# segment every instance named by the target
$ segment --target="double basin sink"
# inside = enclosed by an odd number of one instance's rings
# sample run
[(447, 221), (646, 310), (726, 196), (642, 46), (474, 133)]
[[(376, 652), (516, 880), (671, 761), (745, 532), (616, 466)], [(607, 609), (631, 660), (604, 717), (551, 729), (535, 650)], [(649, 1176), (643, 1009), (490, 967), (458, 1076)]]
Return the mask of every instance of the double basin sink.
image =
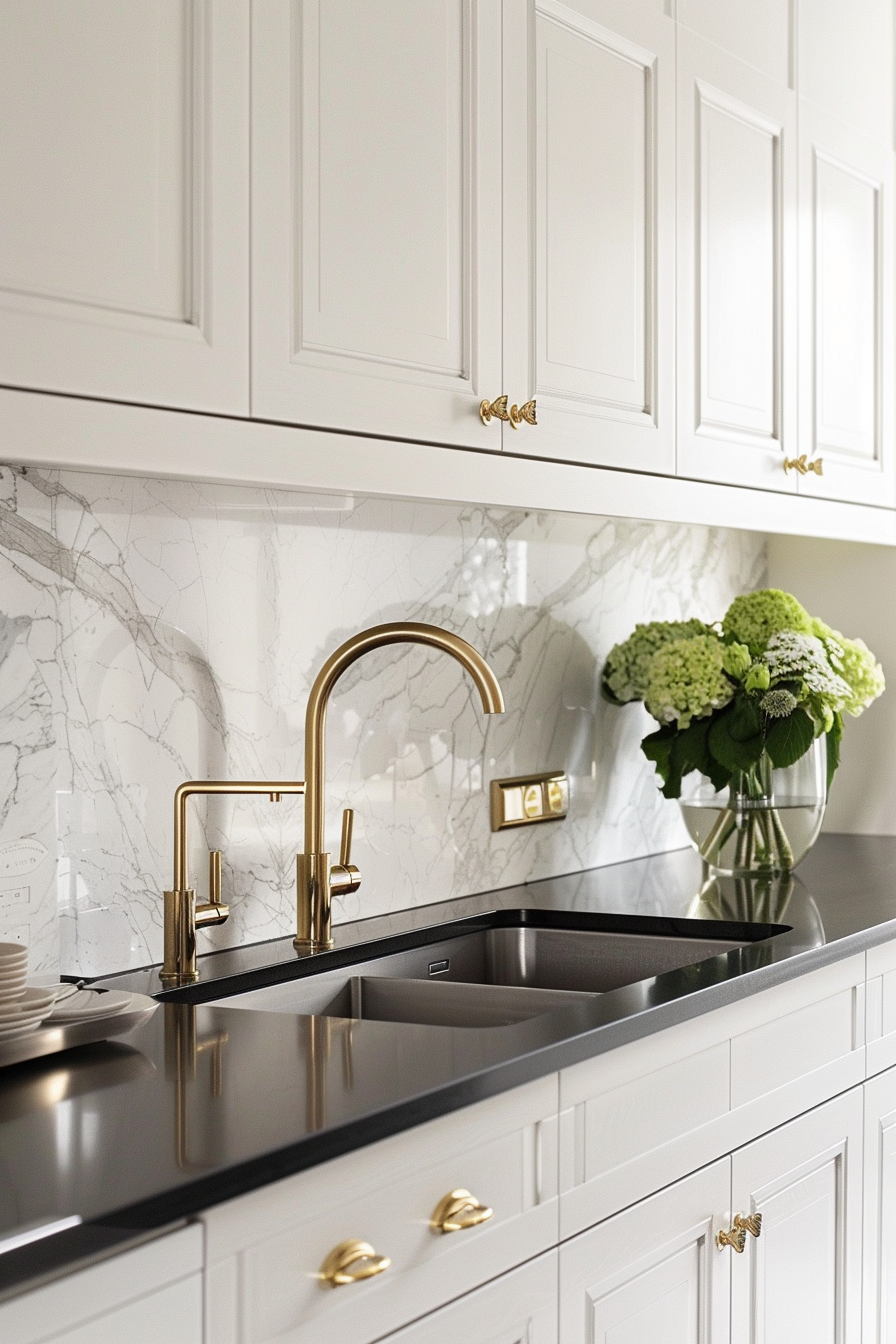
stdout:
[(220, 1006), (295, 1014), (476, 1029), (506, 1026), (577, 1005), (626, 986), (644, 985), (651, 1001), (706, 984), (760, 963), (764, 951), (756, 945), (787, 929), (787, 925), (717, 923), (704, 920), (589, 915), (575, 916), (561, 912), (507, 910), (414, 934), (419, 946), (376, 953), (401, 941), (396, 939), (359, 946), (351, 962), (327, 969), (348, 955), (317, 957), (295, 964), (292, 977), (215, 999), (203, 985), (202, 1000)]

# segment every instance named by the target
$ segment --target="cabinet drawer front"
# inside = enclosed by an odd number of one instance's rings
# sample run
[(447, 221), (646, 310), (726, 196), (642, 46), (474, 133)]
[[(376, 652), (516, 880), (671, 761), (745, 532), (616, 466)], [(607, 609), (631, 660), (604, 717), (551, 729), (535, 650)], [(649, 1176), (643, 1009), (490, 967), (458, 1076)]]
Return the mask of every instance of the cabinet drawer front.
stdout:
[(732, 1038), (731, 1047), (731, 1108), (737, 1108), (845, 1057), (862, 1045), (856, 1034), (854, 989), (850, 988)]
[[(216, 1289), (209, 1302), (213, 1338), (217, 1297), (223, 1305), (235, 1290), (243, 1304), (240, 1344), (280, 1342), (364, 1344), (471, 1289), (554, 1244), (558, 1236), (555, 1126), (556, 1081), (553, 1077), (407, 1133), (250, 1196), (209, 1215), (211, 1249), (230, 1243), (230, 1256), (215, 1264), (215, 1249), (210, 1250)], [(350, 1239), (367, 1242), (393, 1263), (381, 1275), (333, 1289), (321, 1283), (319, 1269), (332, 1249)], [(451, 1190), (468, 1189), (493, 1215), (480, 1225), (441, 1235), (429, 1223), (437, 1205)], [(214, 1225), (225, 1220), (249, 1233), (241, 1247), (233, 1247), (234, 1231)], [(284, 1198), (292, 1216), (283, 1218)], [(230, 1340), (222, 1320), (221, 1337)]]
[(0, 1305), (0, 1339), (6, 1344), (97, 1344), (154, 1344), (166, 1330), (182, 1344), (202, 1344), (202, 1229), (196, 1225), (97, 1263)]

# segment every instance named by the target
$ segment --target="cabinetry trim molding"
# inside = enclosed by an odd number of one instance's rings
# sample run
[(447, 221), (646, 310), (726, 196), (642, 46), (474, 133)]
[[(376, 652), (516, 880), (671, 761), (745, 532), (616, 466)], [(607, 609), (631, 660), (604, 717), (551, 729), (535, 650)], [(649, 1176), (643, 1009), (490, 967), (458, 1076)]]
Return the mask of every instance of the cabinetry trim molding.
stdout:
[(896, 546), (896, 511), (618, 470), (318, 430), (230, 417), (206, 415), (0, 387), (0, 420), (3, 462), (30, 466), (362, 494), (696, 524)]

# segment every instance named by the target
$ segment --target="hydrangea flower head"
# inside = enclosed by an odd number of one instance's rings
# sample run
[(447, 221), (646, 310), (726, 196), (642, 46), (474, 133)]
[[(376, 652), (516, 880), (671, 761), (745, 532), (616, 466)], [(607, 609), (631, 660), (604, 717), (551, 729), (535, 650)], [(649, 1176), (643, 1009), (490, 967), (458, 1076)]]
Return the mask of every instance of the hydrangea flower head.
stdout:
[(764, 589), (735, 598), (721, 622), (724, 634), (748, 646), (754, 655), (761, 654), (766, 648), (770, 639), (780, 631), (792, 631), (805, 634), (812, 634), (812, 622), (810, 616), (795, 597), (778, 589)]
[(735, 689), (723, 670), (723, 646), (714, 632), (674, 640), (661, 647), (652, 658), (645, 700), (647, 710), (661, 723), (677, 722), (679, 728), (685, 729), (693, 718), (705, 717), (731, 700)]
[(710, 633), (710, 628), (701, 621), (693, 619), (682, 622), (653, 622), (637, 624), (633, 633), (627, 640), (614, 646), (607, 657), (603, 672), (603, 682), (615, 699), (620, 702), (643, 700), (645, 696), (653, 657), (660, 648), (674, 640)]
[(885, 679), (882, 667), (862, 639), (850, 640), (834, 632), (842, 654), (840, 673), (849, 688), (850, 693), (843, 707), (845, 712), (856, 717), (885, 690)]
[(774, 682), (786, 680), (801, 681), (811, 695), (818, 697), (834, 712), (842, 711), (852, 695), (850, 684), (832, 668), (825, 645), (817, 636), (785, 630), (773, 635), (763, 656)]

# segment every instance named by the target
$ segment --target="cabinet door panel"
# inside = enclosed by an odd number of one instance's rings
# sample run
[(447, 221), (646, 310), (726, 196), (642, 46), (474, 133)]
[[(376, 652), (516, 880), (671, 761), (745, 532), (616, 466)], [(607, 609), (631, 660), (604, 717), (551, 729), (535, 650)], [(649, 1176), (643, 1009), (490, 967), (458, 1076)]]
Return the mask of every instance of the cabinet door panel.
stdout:
[(248, 410), (248, 13), (246, 0), (151, 0), (139, 5), (120, 5), (111, 0), (11, 0), (0, 9), (0, 177), (15, 184), (0, 200), (0, 369), (5, 383), (121, 399), (243, 413)]
[(862, 1223), (862, 1100), (860, 1090), (855, 1089), (741, 1149), (732, 1156), (732, 1204), (734, 1212), (763, 1215), (759, 1239), (748, 1237), (746, 1253), (732, 1259), (732, 1344), (858, 1344), (861, 1326)]
[(477, 1344), (557, 1344), (557, 1252), (553, 1251), (505, 1275), (408, 1327), (387, 1337), (383, 1344)]
[(727, 1344), (730, 1264), (717, 1253), (712, 1235), (726, 1215), (729, 1196), (729, 1159), (724, 1159), (563, 1244), (560, 1253), (560, 1337), (564, 1344), (639, 1344), (646, 1340), (661, 1339), (671, 1344)]
[(684, 30), (679, 35), (679, 238), (679, 434), (678, 467), (680, 474), (782, 490), (796, 488), (784, 472), (782, 455), (796, 439), (795, 98), (790, 92)]
[(791, 0), (754, 0), (746, 7), (737, 0), (677, 0), (676, 15), (680, 23), (766, 74), (780, 84), (793, 86), (792, 62), (794, 5)]
[(514, 402), (536, 397), (538, 425), (515, 434), (505, 427), (505, 450), (626, 467), (672, 470), (673, 442), (672, 302), (674, 24), (649, 0), (623, 6), (616, 0), (578, 0), (574, 5), (538, 0), (528, 26), (523, 5), (508, 5), (505, 24), (504, 385)]
[(893, 145), (893, 62), (894, 16), (891, 0), (852, 0), (845, 6), (838, 0), (813, 0), (798, 6), (799, 93), (861, 133), (888, 147)]
[(890, 438), (892, 422), (892, 380), (888, 372), (892, 351), (892, 210), (893, 167), (891, 151), (858, 135), (804, 101), (800, 106), (801, 199), (801, 318), (806, 338), (802, 344), (800, 448), (812, 459), (822, 457), (824, 476), (810, 475), (801, 481), (801, 493), (892, 506), (896, 499)]
[(892, 1069), (865, 1085), (864, 1276), (863, 1344), (896, 1344), (896, 1070)]
[(500, 396), (500, 15), (496, 6), (475, 0), (387, 0), (377, 5), (358, 5), (351, 0), (276, 0), (255, 10), (254, 177), (254, 414), (304, 423), (501, 449), (501, 421), (484, 426), (478, 416), (479, 399)]

